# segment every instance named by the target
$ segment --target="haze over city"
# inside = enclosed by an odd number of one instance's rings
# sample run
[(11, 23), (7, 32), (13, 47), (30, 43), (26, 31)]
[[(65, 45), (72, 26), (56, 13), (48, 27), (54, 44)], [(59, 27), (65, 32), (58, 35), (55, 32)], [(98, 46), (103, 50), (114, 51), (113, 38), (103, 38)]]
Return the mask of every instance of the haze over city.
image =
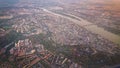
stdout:
[(0, 0), (0, 68), (120, 68), (120, 0)]

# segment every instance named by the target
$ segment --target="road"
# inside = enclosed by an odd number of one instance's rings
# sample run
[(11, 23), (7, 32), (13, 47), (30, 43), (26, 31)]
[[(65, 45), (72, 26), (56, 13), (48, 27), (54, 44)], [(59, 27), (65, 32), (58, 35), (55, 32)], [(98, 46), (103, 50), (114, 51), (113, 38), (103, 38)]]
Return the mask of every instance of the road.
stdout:
[[(115, 34), (105, 30), (101, 27), (99, 27), (96, 25), (90, 22), (88, 22), (88, 21), (76, 16), (69, 14), (64, 15), (59, 13), (56, 13), (52, 11), (48, 10), (44, 8), (43, 9), (42, 7), (43, 11), (50, 13), (54, 15), (59, 16), (61, 17), (69, 20), (82, 27), (95, 34), (97, 34), (112, 42), (116, 44), (120, 45), (120, 36), (119, 36)], [(68, 17), (71, 16), (75, 18)], [(73, 19), (76, 18), (78, 19)], [(76, 20), (79, 19), (81, 20)], [(67, 15), (67, 16), (66, 17), (66, 15)]]
[(10, 43), (4, 47), (6, 49), (15, 43), (13, 42)]

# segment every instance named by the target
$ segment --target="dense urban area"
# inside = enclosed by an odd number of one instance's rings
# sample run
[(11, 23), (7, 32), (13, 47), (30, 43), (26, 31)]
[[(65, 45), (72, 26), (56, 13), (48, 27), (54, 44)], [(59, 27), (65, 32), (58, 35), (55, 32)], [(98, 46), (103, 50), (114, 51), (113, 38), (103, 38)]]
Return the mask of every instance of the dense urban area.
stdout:
[(107, 1), (101, 0), (99, 1), (93, 0), (43, 0), (1, 0), (0, 3), (0, 68), (119, 68), (120, 66), (120, 12), (120, 5), (119, 7), (120, 0), (105, 0)]

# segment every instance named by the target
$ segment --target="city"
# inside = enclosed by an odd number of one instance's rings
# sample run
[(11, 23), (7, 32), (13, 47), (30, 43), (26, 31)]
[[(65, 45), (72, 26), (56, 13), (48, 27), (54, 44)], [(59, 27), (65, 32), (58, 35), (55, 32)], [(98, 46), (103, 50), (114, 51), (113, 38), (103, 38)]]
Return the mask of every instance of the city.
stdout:
[(103, 1), (103, 0), (99, 1), (91, 0), (74, 0), (76, 1), (70, 0), (33, 0), (35, 1), (29, 0), (19, 0), (13, 1), (1, 0), (0, 3), (0, 57), (0, 68), (119, 68), (120, 66), (120, 46), (119, 48), (120, 42), (120, 12), (120, 7), (119, 6), (120, 0), (116, 1), (110, 0)]

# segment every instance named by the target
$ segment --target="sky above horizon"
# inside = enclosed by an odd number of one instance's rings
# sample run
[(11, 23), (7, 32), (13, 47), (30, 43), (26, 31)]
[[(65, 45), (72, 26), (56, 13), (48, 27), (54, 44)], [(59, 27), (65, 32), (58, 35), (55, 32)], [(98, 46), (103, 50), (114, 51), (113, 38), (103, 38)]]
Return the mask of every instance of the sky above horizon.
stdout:
[(29, 1), (33, 2), (31, 1), (35, 2), (33, 1), (39, 2), (37, 1), (42, 2), (52, 2), (50, 3), (55, 2), (71, 3), (86, 3), (84, 2), (92, 3), (96, 3), (100, 4), (100, 3), (104, 4), (108, 4), (112, 5), (108, 8), (114, 8), (112, 9), (116, 8), (120, 8), (120, 4), (119, 6), (120, 2), (120, 0), (0, 0), (0, 7), (7, 7), (12, 6), (20, 1), (27, 1), (31, 2)]
[(18, 2), (20, 0), (0, 0), (0, 7), (7, 7), (12, 6)]

